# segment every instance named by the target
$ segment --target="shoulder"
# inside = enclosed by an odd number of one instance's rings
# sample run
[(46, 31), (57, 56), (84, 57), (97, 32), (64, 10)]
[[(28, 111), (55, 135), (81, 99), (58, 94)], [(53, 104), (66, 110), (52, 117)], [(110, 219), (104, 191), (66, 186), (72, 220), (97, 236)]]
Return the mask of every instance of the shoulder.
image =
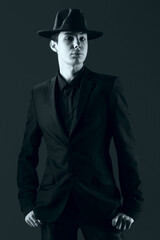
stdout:
[(101, 85), (103, 86), (101, 87), (106, 87), (108, 89), (113, 88), (116, 83), (117, 82), (119, 81), (119, 77), (115, 75), (108, 74), (106, 73), (107, 74), (96, 72), (95, 72), (87, 68), (88, 74), (89, 72), (90, 77), (96, 84)]
[(49, 84), (51, 83), (52, 79), (49, 79), (49, 80), (39, 83), (32, 87), (34, 88), (32, 88), (33, 92), (35, 92), (40, 91), (48, 87)]
[(105, 73), (102, 73), (96, 72), (86, 67), (87, 70), (91, 76), (100, 81), (100, 80), (105, 82), (108, 81), (113, 81), (118, 78), (118, 76)]
[(33, 86), (32, 90), (33, 94), (36, 94), (41, 93), (47, 91), (48, 87), (50, 86), (55, 82), (56, 76), (53, 77), (53, 78), (37, 84), (34, 86)]
[(33, 98), (35, 103), (37, 102), (38, 104), (44, 102), (42, 101), (46, 101), (48, 99), (48, 95), (50, 87), (55, 83), (56, 76), (53, 77), (53, 78), (43, 82), (39, 83), (32, 87), (31, 92), (32, 98)]

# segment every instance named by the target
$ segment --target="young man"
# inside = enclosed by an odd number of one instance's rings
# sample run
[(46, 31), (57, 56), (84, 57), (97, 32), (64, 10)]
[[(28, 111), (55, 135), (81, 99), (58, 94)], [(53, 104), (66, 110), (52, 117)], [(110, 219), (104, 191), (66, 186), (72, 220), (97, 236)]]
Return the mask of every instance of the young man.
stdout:
[[(88, 41), (102, 36), (102, 32), (88, 30), (82, 12), (77, 9), (66, 9), (58, 12), (53, 29), (37, 32), (41, 36), (50, 39), (50, 48), (57, 53), (59, 70), (55, 77), (36, 86), (32, 89), (29, 109), (22, 147), (19, 156), (17, 179), (19, 190), (18, 196), (21, 208), (25, 216), (26, 223), (32, 227), (41, 226), (41, 235), (43, 240), (76, 240), (78, 227), (82, 232), (86, 240), (106, 240), (123, 239), (123, 230), (130, 228), (142, 208), (143, 199), (141, 189), (141, 183), (138, 171), (135, 141), (127, 105), (119, 79), (114, 76), (98, 74), (88, 69), (84, 64), (88, 50)], [(43, 136), (48, 154), (46, 162), (46, 167), (42, 181), (39, 186), (38, 176), (36, 170), (38, 163), (38, 150)], [(115, 182), (109, 150), (112, 137), (114, 141), (117, 152), (121, 194)], [(121, 204), (121, 195), (124, 199)]]

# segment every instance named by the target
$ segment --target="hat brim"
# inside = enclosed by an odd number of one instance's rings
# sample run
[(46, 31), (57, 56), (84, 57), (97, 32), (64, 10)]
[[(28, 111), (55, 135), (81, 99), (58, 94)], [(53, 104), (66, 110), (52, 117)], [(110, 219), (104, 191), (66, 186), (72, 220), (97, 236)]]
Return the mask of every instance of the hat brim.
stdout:
[[(52, 39), (52, 36), (57, 33), (59, 33), (63, 31), (68, 31), (70, 30), (42, 30), (41, 30), (37, 32), (38, 35), (45, 38), (50, 39)], [(88, 30), (86, 31), (82, 31), (83, 32), (86, 32), (88, 36), (88, 40), (92, 40), (100, 37), (103, 35), (103, 32), (97, 31)], [(71, 30), (70, 31), (75, 32), (81, 32), (81, 31), (81, 30)]]

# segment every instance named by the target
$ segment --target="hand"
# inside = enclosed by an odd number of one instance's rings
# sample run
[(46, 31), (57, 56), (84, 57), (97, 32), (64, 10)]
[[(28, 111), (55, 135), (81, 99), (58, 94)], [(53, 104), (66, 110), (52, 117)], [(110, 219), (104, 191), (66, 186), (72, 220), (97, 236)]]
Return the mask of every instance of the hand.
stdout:
[(25, 222), (31, 227), (38, 227), (38, 226), (43, 224), (43, 222), (42, 221), (37, 219), (33, 211), (29, 212), (25, 217)]
[(130, 217), (122, 213), (119, 213), (116, 217), (112, 219), (112, 226), (114, 226), (118, 229), (120, 230), (124, 230), (129, 229), (134, 221), (135, 220)]

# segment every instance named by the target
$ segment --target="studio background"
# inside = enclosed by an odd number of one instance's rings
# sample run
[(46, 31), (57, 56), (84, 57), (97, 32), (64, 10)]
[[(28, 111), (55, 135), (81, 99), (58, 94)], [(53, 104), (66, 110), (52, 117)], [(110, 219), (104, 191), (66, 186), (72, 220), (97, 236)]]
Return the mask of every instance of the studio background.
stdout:
[[(40, 0), (28, 1), (12, 0), (0, 2), (1, 17), (0, 21), (1, 27), (0, 47), (1, 67), (0, 76), (1, 74), (0, 101), (1, 107), (0, 126), (1, 154), (0, 187), (1, 191), (0, 198), (1, 213), (0, 222), (1, 230), (0, 235), (3, 240), (17, 239), (16, 240), (40, 239), (40, 229), (30, 228), (24, 221), (23, 215), (20, 211), (17, 195), (16, 176), (18, 156), (21, 147), (26, 119), (30, 92), (32, 87), (38, 83), (45, 81), (53, 77), (57, 71), (57, 61), (56, 56), (49, 48), (49, 40), (38, 37), (36, 33), (38, 30), (52, 28), (54, 21), (55, 15), (60, 9), (69, 8), (80, 8), (83, 12), (87, 21), (89, 29), (99, 30), (105, 32), (103, 37), (89, 42), (89, 50), (86, 64), (91, 70), (102, 73), (106, 73), (119, 76), (121, 80), (125, 90), (136, 134), (137, 146), (141, 158), (140, 165), (145, 199), (144, 210), (137, 221), (130, 230), (125, 232), (126, 240), (159, 240), (159, 211), (160, 193), (159, 186), (160, 178), (159, 174), (160, 162), (160, 148), (159, 143), (160, 129), (159, 125), (160, 121), (160, 85), (159, 81), (160, 57), (160, 2), (155, 0), (151, 1), (137, 0), (132, 1), (107, 0), (91, 1), (83, 0), (79, 1), (71, 0), (67, 1), (61, 0), (56, 1), (52, 0), (44, 1)], [(46, 155), (44, 143), (40, 149), (40, 165), (38, 169), (40, 178), (42, 173)], [(84, 240), (81, 233), (79, 230), (79, 240)]]

